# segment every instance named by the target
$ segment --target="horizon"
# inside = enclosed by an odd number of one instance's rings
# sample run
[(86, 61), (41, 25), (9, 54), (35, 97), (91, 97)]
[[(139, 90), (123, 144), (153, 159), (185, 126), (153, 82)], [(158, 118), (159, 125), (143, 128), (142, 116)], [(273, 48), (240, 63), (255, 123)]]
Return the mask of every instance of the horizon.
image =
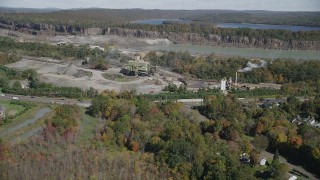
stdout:
[(14, 7), (4, 6), (0, 6), (0, 8), (9, 9), (26, 9), (43, 10), (47, 10), (45, 9), (52, 10), (62, 11), (67, 10), (76, 10), (93, 9), (112, 10), (149, 10), (174, 11), (230, 11), (241, 12), (250, 11), (254, 11), (277, 12), (311, 12), (309, 13), (316, 12), (320, 12), (320, 10), (311, 11), (295, 10), (289, 11), (291, 10), (272, 10), (254, 9), (246, 9), (242, 10), (228, 9), (161, 9), (153, 8), (155, 9), (137, 8), (112, 8), (94, 7), (88, 7), (70, 8), (66, 8), (48, 7), (41, 8), (25, 7)]
[(93, 9), (97, 8), (102, 9), (132, 9), (155, 10), (224, 10), (247, 11), (287, 11), (291, 12), (295, 11), (310, 12), (316, 12), (320, 11), (320, 0), (282, 0), (280, 3), (279, 0), (262, 0), (258, 3), (254, 0), (243, 0), (240, 2), (235, 2), (231, 0), (187, 0), (183, 1), (179, 0), (164, 0), (160, 2), (153, 0), (133, 1), (135, 0), (121, 0), (117, 1), (105, 0), (93, 0), (89, 2), (85, 0), (70, 0), (66, 4), (64, 0), (57, 0), (53, 2), (50, 0), (3, 0), (1, 7), (6, 8), (17, 8), (40, 9), (57, 9), (61, 10), (78, 9)]

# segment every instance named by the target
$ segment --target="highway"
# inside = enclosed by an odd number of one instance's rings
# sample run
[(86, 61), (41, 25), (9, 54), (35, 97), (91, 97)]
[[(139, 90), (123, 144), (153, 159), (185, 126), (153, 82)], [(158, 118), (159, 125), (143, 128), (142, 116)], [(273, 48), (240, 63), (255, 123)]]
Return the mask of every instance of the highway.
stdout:
[[(0, 99), (11, 100), (13, 100), (13, 97), (18, 97), (19, 100), (35, 102), (47, 103), (66, 104), (76, 104), (83, 107), (89, 107), (91, 104), (91, 100), (82, 100), (80, 101), (76, 99), (65, 98), (61, 97), (60, 98), (56, 97), (52, 98), (46, 97), (28, 96), (18, 95), (9, 94), (5, 94), (5, 96), (0, 96)], [(199, 99), (181, 99), (171, 100), (173, 101), (180, 102), (187, 105), (199, 105), (203, 104), (203, 99), (197, 98)], [(257, 98), (238, 98), (239, 101), (257, 101)], [(296, 97), (302, 102), (308, 100), (310, 100), (303, 97)], [(157, 100), (154, 102), (161, 102), (161, 100)], [(308, 98), (312, 99), (315, 97), (310, 97)], [(269, 99), (276, 99), (274, 98), (266, 98)], [(286, 99), (286, 97), (284, 97), (281, 99)]]
[[(76, 104), (83, 107), (89, 107), (91, 104), (91, 100), (82, 100), (80, 101), (76, 99), (65, 98), (61, 97), (55, 97), (51, 98), (47, 97), (29, 96), (17, 95), (9, 94), (5, 94), (5, 96), (0, 96), (0, 99), (9, 100), (13, 100), (14, 96), (18, 98), (18, 100), (34, 102), (46, 103), (50, 104), (48, 103), (54, 104), (52, 103), (59, 104)], [(178, 99), (172, 101), (180, 102), (186, 104), (201, 104), (203, 101), (203, 99)], [(159, 101), (154, 101), (157, 102), (161, 102)]]
[[(34, 102), (46, 103), (51, 104), (55, 103), (56, 104), (76, 104), (83, 107), (89, 107), (91, 104), (91, 100), (82, 100), (80, 101), (76, 99), (65, 98), (61, 97), (60, 98), (56, 97), (52, 98), (47, 97), (29, 96), (17, 95), (9, 94), (5, 94), (5, 96), (0, 96), (0, 99), (9, 100), (13, 100), (14, 96), (18, 98), (18, 100)], [(199, 104), (203, 102), (203, 99), (179, 99), (174, 101), (179, 102), (186, 104)], [(161, 102), (159, 101), (154, 101), (157, 102)]]

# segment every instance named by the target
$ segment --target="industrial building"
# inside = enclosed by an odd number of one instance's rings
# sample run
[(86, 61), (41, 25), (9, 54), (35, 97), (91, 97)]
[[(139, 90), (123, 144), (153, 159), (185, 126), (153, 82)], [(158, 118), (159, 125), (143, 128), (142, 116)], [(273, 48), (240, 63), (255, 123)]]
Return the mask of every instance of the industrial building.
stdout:
[(150, 65), (150, 63), (143, 60), (142, 60), (140, 56), (136, 55), (135, 54), (134, 60), (132, 60), (128, 61), (128, 65), (125, 68), (126, 72), (124, 73), (127, 75), (146, 76), (153, 75), (155, 68)]

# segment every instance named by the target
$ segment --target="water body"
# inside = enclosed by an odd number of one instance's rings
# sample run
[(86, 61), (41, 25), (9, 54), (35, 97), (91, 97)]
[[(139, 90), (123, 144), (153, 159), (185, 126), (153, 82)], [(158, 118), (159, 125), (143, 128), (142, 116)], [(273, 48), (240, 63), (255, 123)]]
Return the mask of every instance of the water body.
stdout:
[(204, 46), (195, 45), (175, 44), (168, 45), (162, 45), (148, 46), (144, 49), (151, 50), (157, 50), (183, 52), (188, 51), (193, 54), (209, 54), (214, 53), (219, 55), (228, 56), (238, 56), (250, 58), (272, 58), (270, 59), (281, 58), (299, 59), (306, 60), (320, 60), (320, 51), (311, 51), (297, 50), (293, 51), (289, 50), (275, 50), (271, 49), (249, 48), (244, 48), (226, 47)]
[(6, 129), (0, 133), (0, 137), (2, 137), (14, 132), (28, 125), (33, 124), (38, 120), (45, 116), (48, 112), (51, 112), (51, 109), (49, 108), (43, 108), (41, 109), (37, 112), (33, 118), (29, 119), (28, 119), (17, 125), (13, 127)]
[(320, 27), (303, 26), (299, 26), (281, 25), (277, 25), (259, 24), (241, 23), (217, 23), (217, 26), (223, 28), (243, 28), (260, 29), (278, 29), (282, 30), (299, 31), (307, 31), (320, 30)]
[[(305, 31), (320, 30), (320, 27), (302, 26), (281, 25), (277, 25), (261, 24), (240, 23), (239, 23), (217, 23), (217, 26), (223, 28), (242, 28), (261, 29), (277, 29), (295, 31)], [(191, 20), (173, 19), (150, 19), (146, 20), (140, 20), (132, 22), (133, 23), (142, 24), (159, 25), (164, 24), (165, 21), (170, 21), (184, 23), (192, 23), (192, 21)]]
[(140, 20), (131, 22), (131, 23), (140, 24), (158, 25), (164, 24), (165, 21), (177, 22), (182, 23), (190, 23), (193, 21), (189, 20), (175, 19), (150, 19), (146, 20)]

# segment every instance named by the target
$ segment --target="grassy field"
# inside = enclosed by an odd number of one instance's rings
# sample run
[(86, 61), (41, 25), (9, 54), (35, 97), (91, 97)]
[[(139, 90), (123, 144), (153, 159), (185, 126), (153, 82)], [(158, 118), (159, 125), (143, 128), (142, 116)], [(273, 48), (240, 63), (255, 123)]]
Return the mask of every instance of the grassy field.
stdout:
[(101, 121), (97, 118), (91, 116), (85, 113), (86, 109), (85, 108), (81, 108), (81, 113), (79, 129), (80, 133), (79, 131), (80, 136), (78, 140), (77, 141), (78, 144), (85, 144), (95, 136), (97, 131), (100, 129), (105, 122), (106, 121), (102, 120)]
[(19, 113), (25, 109), (26, 108), (20, 105), (10, 104), (11, 101), (5, 100), (0, 100), (0, 105), (4, 106), (6, 109), (6, 115), (7, 117), (14, 116), (14, 115)]
[(114, 81), (123, 82), (128, 82), (138, 79), (134, 76), (124, 76), (117, 74), (113, 74), (103, 73), (102, 76), (106, 79)]

